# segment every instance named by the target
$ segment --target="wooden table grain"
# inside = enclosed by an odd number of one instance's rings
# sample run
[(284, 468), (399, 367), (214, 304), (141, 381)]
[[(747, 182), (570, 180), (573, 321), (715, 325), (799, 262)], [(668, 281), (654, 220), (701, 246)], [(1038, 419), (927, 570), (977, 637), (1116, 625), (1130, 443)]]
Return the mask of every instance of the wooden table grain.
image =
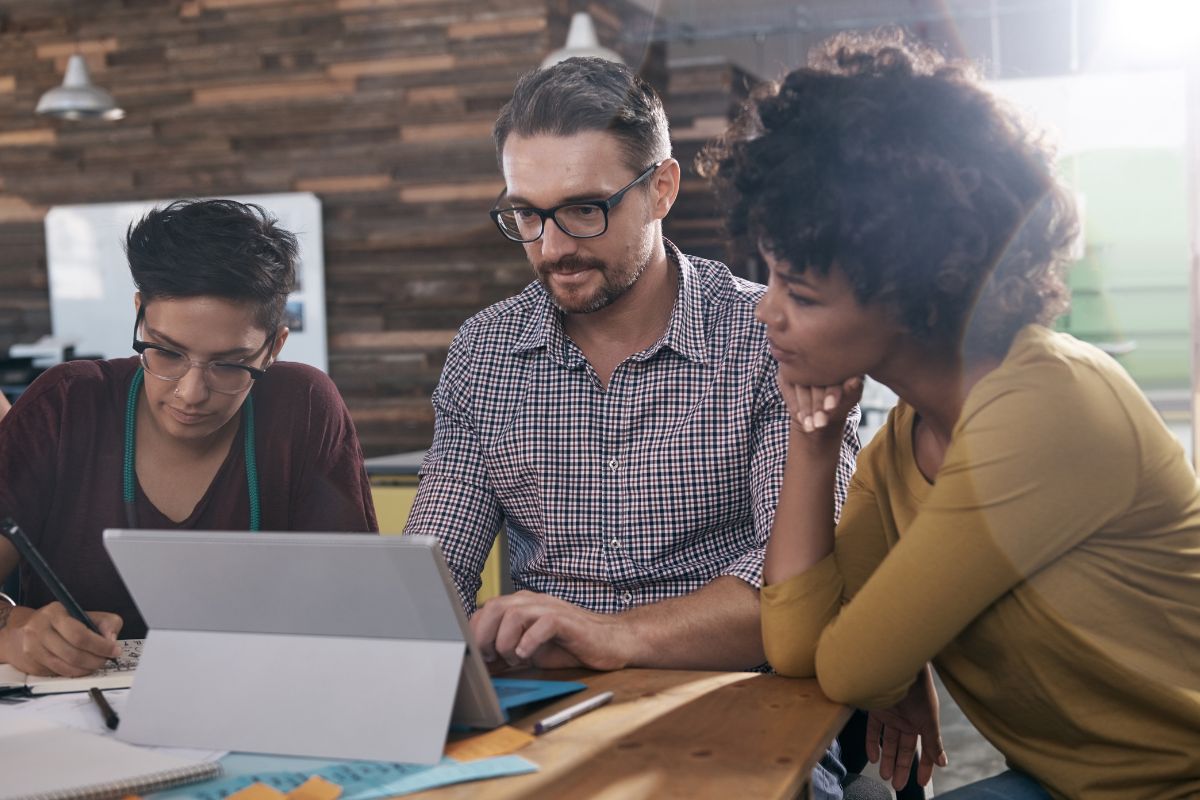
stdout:
[(804, 790), (813, 767), (849, 716), (850, 710), (825, 698), (814, 681), (759, 674), (669, 670), (631, 669), (608, 673), (564, 671), (520, 675), (587, 682), (588, 690), (543, 707), (513, 723), (515, 727), (532, 732), (535, 721), (606, 689), (616, 693), (613, 701), (542, 736), (517, 753), (540, 766), (537, 773), (445, 787), (409, 797), (434, 799), (511, 800), (518, 798), (590, 798), (597, 800), (637, 800), (641, 798), (795, 798)]

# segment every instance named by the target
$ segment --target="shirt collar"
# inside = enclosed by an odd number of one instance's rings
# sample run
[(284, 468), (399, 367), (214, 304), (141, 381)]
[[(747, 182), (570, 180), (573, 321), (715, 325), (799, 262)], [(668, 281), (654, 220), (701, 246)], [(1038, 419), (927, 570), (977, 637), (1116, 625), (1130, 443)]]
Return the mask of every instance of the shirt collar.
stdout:
[(668, 347), (688, 360), (704, 364), (707, 356), (704, 333), (704, 308), (702, 282), (695, 266), (669, 239), (663, 239), (668, 257), (677, 267), (679, 282), (677, 297), (666, 332), (659, 342), (645, 352), (644, 358), (650, 358), (660, 347)]
[[(654, 345), (632, 358), (636, 360), (649, 360), (662, 348), (667, 347), (690, 361), (704, 364), (707, 356), (704, 337), (704, 311), (701, 281), (695, 266), (670, 240), (663, 238), (668, 259), (677, 267), (679, 282), (676, 301), (665, 333)], [(541, 283), (535, 283), (529, 289), (535, 293), (532, 311), (511, 352), (517, 354), (544, 348), (553, 360), (563, 366), (572, 367), (582, 364), (583, 357), (578, 348), (570, 345), (562, 325), (562, 316)]]
[(526, 290), (532, 293), (531, 309), (523, 328), (512, 348), (514, 355), (545, 348), (550, 356), (561, 365), (566, 365), (567, 338), (561, 324), (561, 314), (540, 282), (535, 282)]

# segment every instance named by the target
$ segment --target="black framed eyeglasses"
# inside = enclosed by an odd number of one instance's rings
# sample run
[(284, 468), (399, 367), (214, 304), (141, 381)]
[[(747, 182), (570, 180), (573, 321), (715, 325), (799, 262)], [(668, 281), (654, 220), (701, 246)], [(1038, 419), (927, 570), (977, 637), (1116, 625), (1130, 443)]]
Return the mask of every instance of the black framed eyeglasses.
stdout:
[[(194, 367), (201, 368), (204, 382), (211, 391), (224, 394), (237, 394), (249, 388), (253, 382), (266, 374), (266, 369), (254, 367), (243, 363), (220, 361), (196, 361), (173, 349), (138, 339), (137, 335), (144, 318), (144, 306), (138, 312), (135, 322), (132, 347), (139, 355), (144, 370), (154, 377), (168, 381), (179, 381)], [(246, 358), (253, 360), (272, 348), (276, 340), (276, 333), (272, 332), (262, 347)]]
[[(548, 209), (520, 206), (495, 208), (489, 212), (491, 217), (504, 236), (515, 242), (528, 243), (535, 241), (543, 235), (546, 219), (552, 219), (562, 232), (574, 238), (586, 239), (601, 236), (607, 231), (609, 214), (621, 201), (628, 191), (651, 176), (664, 162), (660, 161), (650, 166), (631, 182), (605, 200), (568, 202)], [(504, 198), (506, 190), (497, 198), (497, 202)]]

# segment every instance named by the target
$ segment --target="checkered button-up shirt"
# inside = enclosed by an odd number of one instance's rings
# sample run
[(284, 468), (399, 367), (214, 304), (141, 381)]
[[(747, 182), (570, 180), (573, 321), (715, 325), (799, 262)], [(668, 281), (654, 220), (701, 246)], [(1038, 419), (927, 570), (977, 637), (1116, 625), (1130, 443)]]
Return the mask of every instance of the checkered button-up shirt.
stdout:
[[(514, 587), (550, 594), (591, 610), (611, 613), (689, 593), (722, 575), (733, 575), (759, 588), (764, 554), (778, 497), (786, 451), (788, 420), (762, 326), (752, 315), (765, 287), (732, 276), (723, 263), (687, 257), (666, 241), (667, 253), (680, 272), (677, 302), (661, 340), (619, 364), (605, 388), (582, 352), (564, 333), (560, 314), (539, 283), (467, 320), (453, 342), (433, 400), (436, 416), (434, 440), (421, 469), (421, 483), (405, 532), (438, 536), (468, 615), (473, 612), (483, 566), (502, 519), (509, 538), (510, 566)], [(840, 512), (858, 448), (856, 410), (846, 425), (834, 502)]]

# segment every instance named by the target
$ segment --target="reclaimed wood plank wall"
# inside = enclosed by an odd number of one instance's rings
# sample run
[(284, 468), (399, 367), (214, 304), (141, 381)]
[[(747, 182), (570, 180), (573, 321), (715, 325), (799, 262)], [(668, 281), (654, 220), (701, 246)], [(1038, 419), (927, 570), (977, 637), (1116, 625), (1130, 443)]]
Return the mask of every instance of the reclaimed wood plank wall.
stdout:
[[(719, 228), (706, 187), (690, 171), (690, 159), (704, 140), (719, 130), (744, 77), (724, 65), (703, 65), (667, 75), (664, 46), (651, 43), (653, 19), (623, 0), (91, 0), (0, 0), (0, 351), (51, 331), (42, 221), (50, 205), (170, 197), (312, 190), (323, 200), (330, 372), (351, 410), (368, 455), (427, 447), (433, 430), (429, 399), (454, 331), (470, 314), (522, 288), (532, 277), (520, 249), (502, 240), (485, 214), (502, 185), (490, 139), (491, 124), (517, 78), (563, 41), (571, 12), (586, 8), (596, 20), (602, 40), (617, 49), (666, 95), (688, 172), (683, 199), (667, 230), (683, 247), (707, 255), (722, 255)], [(121, 123), (59, 122), (39, 118), (32, 112), (40, 93), (60, 83), (68, 56), (84, 53), (96, 82), (112, 92), (129, 115)]]

